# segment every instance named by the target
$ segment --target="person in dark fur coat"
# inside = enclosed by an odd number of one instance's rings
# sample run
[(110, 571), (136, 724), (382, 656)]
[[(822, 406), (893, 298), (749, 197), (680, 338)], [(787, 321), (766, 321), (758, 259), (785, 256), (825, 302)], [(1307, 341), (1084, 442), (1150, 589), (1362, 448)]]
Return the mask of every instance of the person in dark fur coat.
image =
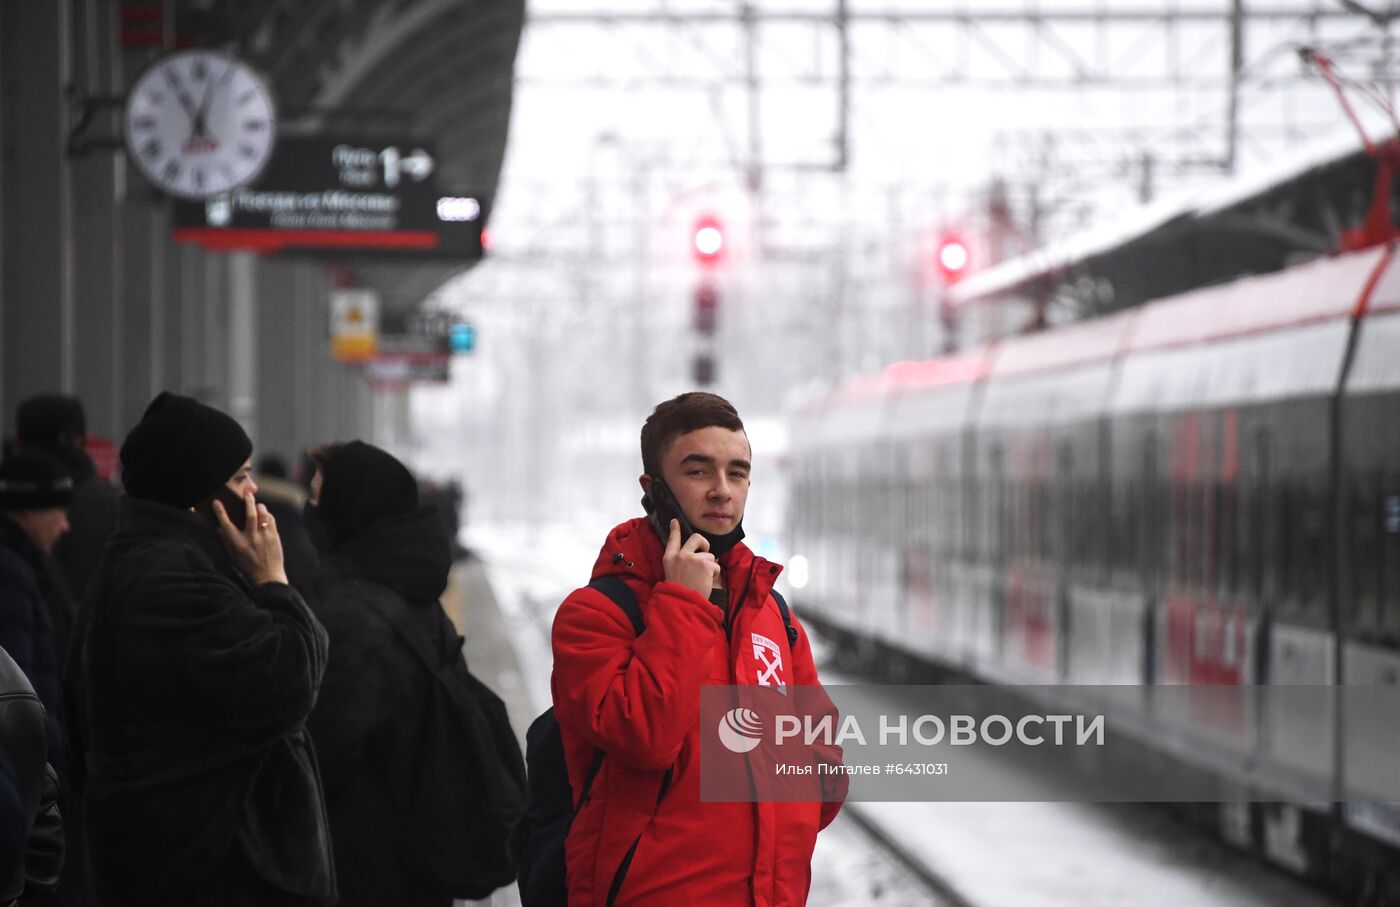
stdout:
[(407, 868), (397, 832), (409, 818), (392, 794), (394, 774), (413, 762), (404, 752), (418, 737), (418, 726), (434, 678), (406, 647), (398, 644), (386, 614), (405, 615), (440, 653), (462, 643), (439, 603), (452, 565), (451, 547), (435, 507), (420, 506), (415, 479), (399, 461), (378, 448), (357, 441), (319, 449), (308, 518), (322, 551), (322, 568), (314, 587), (313, 603), (332, 640), (324, 687), (308, 724), (321, 757), (342, 907), (450, 907), (454, 898)]
[(86, 767), (81, 793), (96, 894), (103, 907), (306, 907), (336, 902), (334, 868), (316, 758), (303, 724), (316, 698), (327, 657), (327, 635), (300, 595), (287, 582), (275, 519), (254, 502), (250, 440), (235, 420), (190, 398), (164, 393), (156, 398), (121, 447), (123, 486), (117, 529), (82, 607), (67, 676), (74, 740)]

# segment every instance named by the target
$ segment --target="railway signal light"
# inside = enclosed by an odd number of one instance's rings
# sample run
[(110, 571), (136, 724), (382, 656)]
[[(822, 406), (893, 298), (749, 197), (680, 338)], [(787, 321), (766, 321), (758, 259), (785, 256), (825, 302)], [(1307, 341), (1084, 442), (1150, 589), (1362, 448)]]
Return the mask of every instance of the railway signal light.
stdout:
[(718, 220), (711, 216), (705, 216), (696, 221), (692, 241), (695, 254), (699, 263), (708, 265), (714, 263), (722, 256), (725, 246), (725, 238), (722, 226)]
[(967, 245), (959, 236), (950, 233), (942, 235), (938, 241), (936, 251), (936, 265), (944, 282), (950, 284), (955, 282), (966, 274), (970, 261), (970, 253)]
[(716, 377), (716, 364), (713, 355), (706, 353), (700, 353), (695, 356), (692, 366), (692, 376), (696, 387), (705, 387), (714, 384)]
[(714, 284), (706, 281), (697, 286), (695, 293), (694, 329), (703, 336), (709, 337), (715, 334), (717, 326), (717, 315), (719, 304), (719, 297), (718, 290)]

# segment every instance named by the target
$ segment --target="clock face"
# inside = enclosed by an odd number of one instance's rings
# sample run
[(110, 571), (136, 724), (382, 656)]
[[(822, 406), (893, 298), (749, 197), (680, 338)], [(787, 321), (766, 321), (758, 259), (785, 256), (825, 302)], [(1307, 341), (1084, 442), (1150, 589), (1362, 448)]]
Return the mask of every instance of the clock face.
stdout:
[(187, 199), (203, 199), (244, 185), (258, 176), (272, 154), (276, 131), (276, 112), (271, 92), (262, 77), (249, 66), (225, 52), (198, 49), (174, 52), (157, 59), (139, 75), (128, 94), (124, 117), (124, 134), (129, 157), (152, 183), (165, 192)]

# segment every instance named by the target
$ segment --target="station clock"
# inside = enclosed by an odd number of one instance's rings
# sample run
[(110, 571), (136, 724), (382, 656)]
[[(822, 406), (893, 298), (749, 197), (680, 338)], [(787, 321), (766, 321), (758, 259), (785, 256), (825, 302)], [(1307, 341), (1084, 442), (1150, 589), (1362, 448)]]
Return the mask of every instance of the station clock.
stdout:
[(252, 67), (229, 53), (208, 49), (188, 49), (165, 54), (143, 69), (129, 90), (123, 115), (124, 140), (129, 158), (153, 185), (172, 196), (195, 200), (206, 199), (252, 182), (262, 171), (272, 155), (277, 132), (276, 105), (268, 82)]

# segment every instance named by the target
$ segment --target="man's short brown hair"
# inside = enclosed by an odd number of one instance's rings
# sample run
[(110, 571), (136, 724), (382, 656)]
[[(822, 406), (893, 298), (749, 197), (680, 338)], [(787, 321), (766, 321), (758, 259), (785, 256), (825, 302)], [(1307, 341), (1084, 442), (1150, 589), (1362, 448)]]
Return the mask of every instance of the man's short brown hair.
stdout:
[(641, 449), (644, 471), (650, 476), (661, 476), (661, 462), (665, 451), (678, 436), (709, 427), (719, 427), (735, 431), (744, 431), (744, 426), (734, 407), (724, 398), (708, 392), (688, 392), (657, 405), (642, 427), (641, 434)]

